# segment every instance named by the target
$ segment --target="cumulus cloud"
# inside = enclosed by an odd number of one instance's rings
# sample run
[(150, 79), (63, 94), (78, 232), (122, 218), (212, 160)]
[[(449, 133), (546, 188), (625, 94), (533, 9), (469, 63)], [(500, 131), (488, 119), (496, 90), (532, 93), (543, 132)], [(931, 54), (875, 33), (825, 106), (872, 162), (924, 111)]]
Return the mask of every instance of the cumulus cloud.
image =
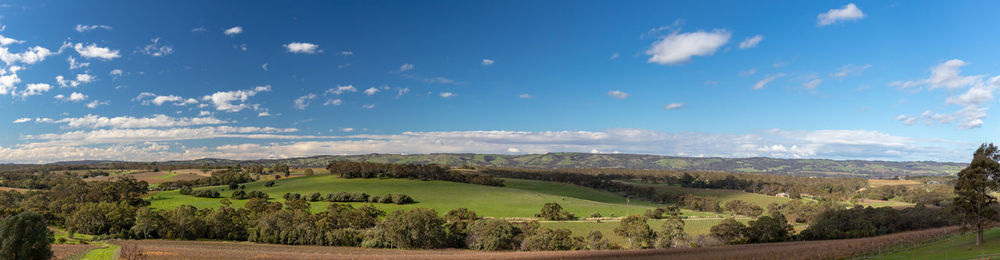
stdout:
[(336, 86), (338, 87), (328, 89), (326, 92), (328, 94), (338, 95), (342, 94), (346, 92), (357, 92), (357, 88), (356, 88), (352, 85), (347, 85), (345, 86), (341, 85)]
[(95, 44), (85, 45), (81, 43), (76, 43), (72, 48), (81, 56), (87, 58), (96, 58), (100, 59), (109, 60), (121, 57), (119, 50), (112, 50), (106, 47), (100, 47)]
[(85, 100), (89, 97), (88, 96), (81, 93), (75, 92), (74, 92), (67, 96), (61, 94), (54, 96), (55, 99), (63, 101), (77, 102)]
[(849, 4), (839, 9), (831, 9), (825, 13), (822, 13), (817, 16), (817, 26), (825, 26), (844, 21), (856, 21), (861, 19), (867, 16), (853, 3), (849, 3)]
[(112, 27), (107, 25), (89, 25), (77, 24), (74, 29), (78, 32), (86, 32), (98, 29), (111, 30), (112, 30)]
[(607, 95), (613, 98), (620, 99), (624, 99), (630, 96), (629, 95), (629, 94), (625, 92), (618, 90), (612, 90), (607, 93)]
[(236, 26), (225, 30), (224, 33), (226, 35), (230, 36), (237, 35), (243, 33), (243, 28), (240, 26)]
[(455, 96), (455, 94), (451, 92), (444, 92), (440, 93), (440, 95), (442, 98), (449, 98)]
[(340, 99), (330, 99), (323, 103), (325, 104), (322, 105), (326, 106), (330, 105), (337, 106), (341, 105), (344, 102)]
[(77, 60), (76, 59), (72, 57), (68, 57), (67, 60), (70, 66), (69, 67), (70, 70), (78, 69), (79, 68), (83, 68), (88, 66), (91, 64), (88, 62), (77, 62)]
[(84, 83), (88, 83), (93, 82), (96, 78), (89, 74), (77, 74), (74, 79), (67, 79), (61, 75), (57, 76), (56, 79), (57, 84), (61, 87), (77, 87)]
[(302, 110), (306, 109), (309, 105), (310, 104), (310, 100), (317, 98), (317, 95), (311, 93), (306, 95), (305, 95), (298, 98), (294, 100), (294, 102), (293, 106), (297, 109)]
[(38, 119), (38, 122), (64, 125), (69, 128), (90, 128), (94, 129), (101, 128), (127, 129), (136, 128), (150, 128), (179, 127), (203, 125), (212, 125), (225, 124), (230, 122), (211, 117), (196, 117), (192, 118), (182, 117), (172, 117), (164, 115), (154, 115), (150, 117), (134, 117), (130, 116), (108, 117), (89, 114), (82, 117), (65, 118), (57, 120), (46, 120)]
[(375, 108), (375, 104), (366, 104), (361, 106), (363, 107), (361, 108), (366, 109), (371, 109)]
[(25, 91), (20, 92), (19, 95), (23, 97), (38, 95), (40, 95), (43, 93), (47, 92), (52, 89), (52, 86), (48, 84), (42, 83), (34, 83), (30, 84), (27, 84)]
[(132, 100), (140, 102), (144, 105), (153, 105), (160, 106), (167, 103), (171, 103), (174, 105), (180, 106), (197, 104), (200, 102), (196, 99), (192, 98), (185, 98), (180, 96), (172, 95), (158, 95), (153, 93), (147, 92), (142, 92), (135, 98)]
[(686, 33), (673, 33), (665, 37), (654, 43), (645, 53), (651, 56), (648, 60), (649, 63), (654, 63), (666, 65), (675, 65), (687, 62), (694, 56), (710, 56), (714, 54), (718, 48), (726, 44), (731, 37), (731, 33), (725, 30), (719, 29), (709, 32), (701, 31)]
[(288, 52), (292, 53), (315, 54), (321, 51), (318, 45), (312, 43), (296, 42), (292, 42), (284, 45)]
[[(616, 151), (628, 153), (707, 157), (757, 157), (906, 160), (934, 160), (961, 161), (966, 159), (960, 151), (968, 147), (947, 141), (917, 139), (868, 130), (830, 130), (798, 131), (772, 130), (747, 134), (675, 133), (638, 129), (611, 129), (603, 131), (465, 131), (443, 132), (405, 132), (397, 134), (334, 136), (314, 136), (292, 135), (298, 129), (286, 129), (251, 127), (243, 128), (218, 126), (213, 127), (156, 129), (108, 129), (73, 131), (64, 133), (23, 136), (30, 143), (11, 147), (0, 147), (0, 161), (17, 162), (45, 162), (80, 159), (152, 160), (158, 161), (209, 158), (248, 159), (301, 157), (328, 154), (413, 153), (526, 153)], [(290, 142), (240, 142), (224, 145), (180, 148), (169, 151), (148, 152), (141, 149), (154, 142), (209, 139), (214, 138), (230, 138), (236, 140), (289, 140)]]
[[(926, 124), (950, 124), (954, 123), (961, 129), (980, 128), (984, 123), (983, 119), (987, 117), (990, 105), (994, 99), (993, 92), (1000, 87), (1000, 75), (986, 80), (987, 75), (977, 75), (969, 76), (961, 75), (959, 68), (969, 63), (957, 59), (953, 59), (938, 65), (931, 69), (931, 74), (928, 78), (920, 80), (902, 81), (895, 81), (890, 85), (906, 88), (926, 85), (930, 89), (943, 88), (948, 89), (945, 100), (946, 104), (960, 107), (960, 109), (952, 112), (939, 113), (928, 109), (919, 115), (910, 116), (902, 115), (896, 119), (908, 125), (915, 123), (918, 119)], [(966, 88), (964, 92), (958, 90)]]
[(339, 54), (342, 56), (350, 56), (354, 55), (353, 51), (341, 51)]
[(150, 56), (157, 57), (165, 56), (174, 52), (172, 46), (164, 45), (160, 44), (160, 38), (151, 38), (151, 44), (145, 46), (138, 51), (139, 52)]
[(379, 92), (380, 90), (374, 87), (370, 87), (364, 91), (364, 94), (369, 95), (367, 96), (372, 96)]
[(522, 99), (530, 99), (534, 98), (534, 96), (530, 94), (524, 93), (526, 94), (520, 94), (518, 97)]
[(15, 120), (14, 119), (13, 123), (16, 124), (24, 123), (32, 121), (32, 118), (19, 118)]
[(739, 44), (739, 48), (742, 49), (754, 48), (755, 47), (764, 39), (763, 35), (757, 35), (747, 38)]
[(489, 66), (494, 64), (495, 62), (494, 60), (490, 59), (482, 59), (481, 61), (481, 65), (485, 66)]
[(114, 69), (109, 72), (109, 75), (117, 77), (119, 77), (123, 75), (123, 71), (120, 69)]
[(952, 89), (966, 87), (982, 79), (985, 75), (980, 75), (966, 76), (960, 75), (961, 71), (960, 68), (969, 64), (967, 62), (957, 59), (953, 59), (944, 62), (932, 68), (930, 77), (921, 80), (899, 81), (892, 82), (890, 85), (905, 88), (927, 85), (931, 89), (941, 88)]
[(234, 112), (238, 112), (250, 108), (257, 109), (258, 105), (254, 104), (246, 103), (248, 99), (262, 92), (266, 92), (271, 90), (271, 85), (266, 85), (264, 86), (258, 86), (252, 89), (244, 90), (226, 91), (222, 91), (209, 95), (203, 96), (201, 100), (212, 103), (217, 111)]

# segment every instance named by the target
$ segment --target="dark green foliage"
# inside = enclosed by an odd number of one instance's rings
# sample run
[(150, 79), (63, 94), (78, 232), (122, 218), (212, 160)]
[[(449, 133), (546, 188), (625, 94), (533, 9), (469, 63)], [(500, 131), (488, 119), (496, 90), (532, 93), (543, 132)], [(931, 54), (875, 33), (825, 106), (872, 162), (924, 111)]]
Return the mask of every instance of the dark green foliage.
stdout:
[(803, 239), (808, 240), (841, 239), (867, 237), (907, 231), (947, 226), (957, 224), (957, 220), (950, 210), (945, 208), (931, 208), (920, 206), (898, 210), (886, 207), (878, 208), (858, 206), (850, 209), (841, 209), (829, 210), (817, 217), (815, 221), (811, 222), (809, 228), (799, 233)]
[(547, 220), (561, 221), (559, 220), (570, 220), (575, 219), (575, 216), (562, 208), (558, 203), (551, 202), (545, 204), (538, 215), (537, 213), (536, 216)]
[(273, 181), (268, 181), (264, 183), (264, 187), (273, 187), (275, 184), (275, 182)]
[(726, 203), (724, 207), (726, 212), (735, 215), (740, 215), (755, 218), (763, 214), (764, 209), (757, 205), (745, 202), (741, 200), (733, 200)]
[(322, 200), (323, 199), (322, 194), (321, 194), (318, 192), (314, 192), (308, 196), (308, 200), (312, 202), (317, 202)]
[(682, 196), (680, 200), (680, 205), (685, 208), (697, 211), (718, 212), (722, 212), (718, 198), (709, 196), (698, 196), (687, 194)]
[(645, 217), (634, 215), (625, 217), (620, 223), (620, 225), (614, 229), (615, 233), (625, 238), (630, 249), (642, 249), (651, 247), (656, 235), (654, 231), (649, 226)]
[(37, 213), (31, 212), (25, 212), (17, 215), (5, 218), (0, 221), (0, 259), (23, 260), (44, 260), (52, 258), (53, 254), (51, 250), (50, 245), (53, 240), (53, 233), (49, 231), (45, 220), (43, 216)]
[(671, 248), (675, 241), (683, 240), (685, 236), (684, 229), (685, 224), (681, 215), (680, 209), (674, 206), (672, 206), (665, 209), (663, 215), (665, 215), (666, 221), (662, 224), (660, 229), (656, 234), (656, 248)]
[(79, 233), (95, 235), (108, 235), (113, 234), (120, 235), (127, 234), (135, 222), (135, 216), (137, 208), (126, 203), (115, 203), (102, 202), (98, 203), (86, 203), (78, 205), (77, 210), (73, 211), (66, 219), (66, 225), (67, 229), (72, 229)]
[(415, 208), (407, 211), (398, 210), (391, 213), (374, 228), (385, 234), (381, 236), (384, 236), (391, 247), (408, 249), (415, 248), (438, 248), (444, 246), (446, 239), (446, 233), (444, 229), (445, 222), (433, 209), (419, 208)]
[(998, 201), (991, 193), (997, 190), (1000, 185), (1000, 163), (997, 162), (1000, 157), (1000, 149), (992, 144), (982, 144), (976, 151), (970, 164), (958, 174), (959, 178), (955, 186), (955, 192), (958, 196), (953, 200), (957, 210), (961, 215), (963, 222), (967, 227), (971, 227), (976, 231), (977, 237), (976, 245), (982, 244), (983, 232), (989, 223), (997, 219), (997, 212), (994, 206)]
[(600, 231), (594, 230), (589, 233), (586, 238), (587, 247), (591, 250), (602, 250), (613, 249), (610, 243), (604, 236)]
[(207, 190), (199, 190), (191, 192), (190, 195), (197, 197), (210, 198), (216, 198), (220, 197), (220, 192), (214, 190), (210, 190), (206, 189)]
[(526, 236), (521, 244), (520, 249), (526, 251), (542, 251), (565, 250), (577, 250), (585, 248), (586, 245), (582, 237), (573, 237), (571, 231), (567, 229), (559, 229), (539, 228), (530, 235)]
[(473, 222), (468, 228), (468, 234), (465, 240), (467, 246), (471, 249), (490, 251), (505, 250), (510, 250), (520, 246), (516, 238), (521, 230), (506, 220), (500, 219), (487, 219)]
[(779, 213), (772, 216), (768, 215), (762, 216), (755, 220), (750, 221), (748, 224), (744, 234), (749, 243), (763, 243), (787, 241), (790, 237), (793, 230), (792, 226), (788, 224), (784, 216)]
[(727, 244), (738, 244), (747, 242), (746, 233), (747, 226), (744, 224), (732, 218), (729, 218), (710, 228), (710, 235), (715, 238)]
[(407, 178), (425, 180), (439, 180), (493, 186), (503, 186), (503, 180), (491, 176), (457, 171), (453, 171), (446, 167), (430, 164), (387, 164), (367, 162), (358, 162), (340, 161), (330, 163), (326, 168), (333, 174), (338, 174), (344, 178)]
[(229, 168), (231, 169), (217, 171), (213, 172), (210, 177), (186, 181), (172, 181), (164, 182), (159, 185), (160, 189), (167, 190), (182, 188), (186, 186), (194, 187), (198, 187), (222, 185), (229, 185), (245, 183), (253, 181), (253, 179), (248, 172), (244, 172), (241, 168)]
[(466, 246), (465, 238), (467, 237), (468, 227), (471, 223), (480, 219), (476, 213), (466, 208), (458, 208), (447, 212), (444, 216), (446, 223), (444, 228), (447, 234), (446, 242), (448, 247), (459, 248)]

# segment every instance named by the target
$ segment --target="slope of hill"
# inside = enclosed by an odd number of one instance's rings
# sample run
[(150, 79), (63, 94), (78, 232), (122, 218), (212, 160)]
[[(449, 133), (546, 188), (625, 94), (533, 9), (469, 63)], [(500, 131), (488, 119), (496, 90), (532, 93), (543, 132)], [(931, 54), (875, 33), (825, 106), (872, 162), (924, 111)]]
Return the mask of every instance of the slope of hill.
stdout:
[[(899, 162), (891, 161), (835, 160), (821, 159), (780, 159), (759, 157), (751, 158), (712, 158), (678, 157), (654, 155), (628, 154), (550, 153), (545, 154), (513, 155), (485, 154), (417, 154), (411, 155), (389, 154), (376, 154), (333, 156), (319, 156), (300, 158), (241, 161), (245, 163), (285, 163), (297, 167), (323, 167), (331, 161), (360, 161), (386, 163), (434, 163), (453, 166), (471, 165), (478, 166), (542, 168), (616, 168), (639, 169), (734, 172), (819, 176), (889, 177), (896, 176), (933, 175), (953, 175), (962, 169), (967, 164), (942, 162), (920, 161)], [(166, 164), (190, 164), (237, 163), (238, 161), (214, 159), (202, 159), (193, 161), (166, 162)]]

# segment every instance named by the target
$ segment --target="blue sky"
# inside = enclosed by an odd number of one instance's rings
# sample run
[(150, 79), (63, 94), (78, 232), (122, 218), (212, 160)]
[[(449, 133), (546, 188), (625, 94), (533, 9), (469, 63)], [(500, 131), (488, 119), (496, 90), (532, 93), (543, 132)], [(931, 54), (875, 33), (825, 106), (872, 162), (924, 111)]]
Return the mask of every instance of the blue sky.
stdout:
[(206, 1), (11, 1), (0, 6), (0, 125), (0, 162), (46, 162), (89, 159), (141, 160), (278, 158), (330, 154), (466, 152), (516, 154), (554, 152), (637, 153), (695, 156), (965, 161), (977, 144), (991, 141), (1000, 124), (992, 115), (995, 88), (1000, 87), (1000, 29), (990, 25), (1000, 2), (867, 1), (775, 1), (764, 3), (741, 1), (419, 1), (228, 2)]

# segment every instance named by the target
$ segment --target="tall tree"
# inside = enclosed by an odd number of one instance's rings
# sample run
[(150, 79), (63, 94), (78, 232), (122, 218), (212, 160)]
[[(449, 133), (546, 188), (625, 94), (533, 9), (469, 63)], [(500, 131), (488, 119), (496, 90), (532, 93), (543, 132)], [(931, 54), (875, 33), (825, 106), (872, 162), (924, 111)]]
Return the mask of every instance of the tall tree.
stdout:
[(997, 161), (1000, 157), (997, 147), (991, 143), (981, 145), (976, 151), (970, 164), (958, 174), (958, 180), (955, 186), (955, 192), (957, 196), (954, 203), (961, 214), (965, 225), (974, 229), (977, 235), (977, 246), (982, 244), (984, 230), (990, 221), (996, 219), (997, 213), (993, 207), (997, 200), (990, 193), (1000, 187), (997, 180), (1000, 180), (1000, 165)]
[(0, 259), (24, 260), (31, 259), (50, 259), (53, 255), (50, 245), (52, 238), (52, 232), (48, 230), (46, 222), (42, 215), (32, 212), (24, 212), (15, 216), (9, 217), (0, 222)]

